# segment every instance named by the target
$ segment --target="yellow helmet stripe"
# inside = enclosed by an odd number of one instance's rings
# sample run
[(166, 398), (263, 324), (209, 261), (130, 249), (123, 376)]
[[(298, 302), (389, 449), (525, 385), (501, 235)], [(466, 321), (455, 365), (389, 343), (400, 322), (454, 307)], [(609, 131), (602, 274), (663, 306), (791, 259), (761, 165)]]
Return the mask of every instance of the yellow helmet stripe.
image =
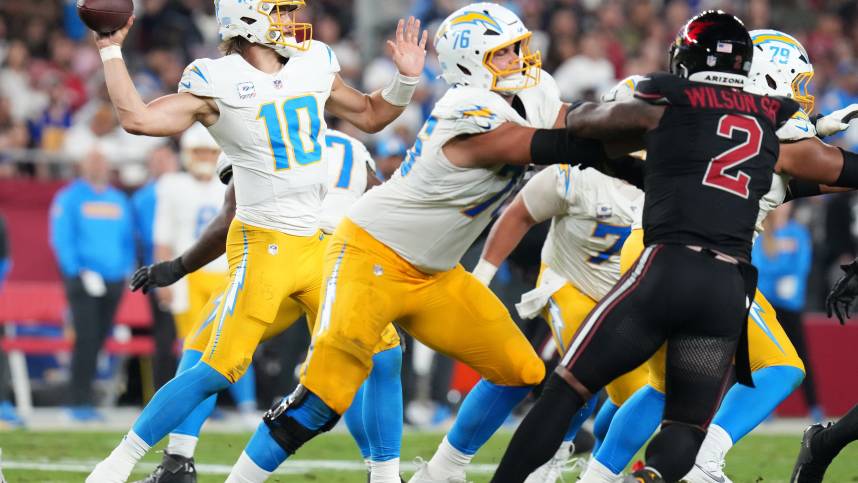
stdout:
[(483, 23), (499, 31), (502, 30), (498, 22), (491, 17), (481, 12), (475, 12), (467, 12), (451, 20), (450, 23), (453, 25), (468, 23), (478, 24), (479, 23)]
[(804, 51), (804, 49), (801, 45), (797, 43), (795, 39), (783, 35), (769, 34), (764, 34), (752, 38), (752, 40), (755, 45), (763, 43), (770, 41), (779, 41), (785, 43), (798, 49), (801, 51)]

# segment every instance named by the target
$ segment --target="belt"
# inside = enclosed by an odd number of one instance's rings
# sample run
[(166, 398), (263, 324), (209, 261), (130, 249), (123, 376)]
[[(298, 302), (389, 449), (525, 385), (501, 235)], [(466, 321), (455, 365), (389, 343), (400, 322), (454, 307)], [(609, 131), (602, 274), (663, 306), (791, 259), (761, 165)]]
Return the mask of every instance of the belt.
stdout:
[(684, 245), (689, 249), (693, 251), (707, 255), (717, 260), (736, 265), (738, 265), (743, 262), (734, 257), (713, 249), (705, 247), (694, 245)]

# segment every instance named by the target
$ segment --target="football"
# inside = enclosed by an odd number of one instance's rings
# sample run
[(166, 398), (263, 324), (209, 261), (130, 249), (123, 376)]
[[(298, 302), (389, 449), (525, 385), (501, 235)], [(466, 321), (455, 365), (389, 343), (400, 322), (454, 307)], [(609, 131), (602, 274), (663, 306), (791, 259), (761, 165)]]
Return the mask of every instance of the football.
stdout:
[(96, 32), (103, 34), (108, 34), (114, 32), (124, 26), (133, 12), (133, 0), (77, 0), (77, 9), (79, 16), (85, 25)]

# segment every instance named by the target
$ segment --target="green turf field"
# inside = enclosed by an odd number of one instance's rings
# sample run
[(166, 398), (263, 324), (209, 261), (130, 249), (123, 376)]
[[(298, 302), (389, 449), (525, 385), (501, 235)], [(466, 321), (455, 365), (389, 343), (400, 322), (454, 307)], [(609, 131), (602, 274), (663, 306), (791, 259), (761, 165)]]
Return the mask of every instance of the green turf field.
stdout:
[[(82, 482), (85, 470), (109, 452), (121, 436), (119, 433), (37, 432), (0, 432), (4, 474), (9, 483), (37, 482), (42, 483), (65, 482)], [(770, 483), (787, 481), (798, 445), (798, 436), (751, 436), (737, 446), (728, 459), (727, 474), (737, 483), (765, 482)], [(204, 434), (198, 449), (197, 463), (216, 465), (208, 469), (201, 467), (200, 482), (211, 483), (224, 481), (225, 473), (243, 448), (248, 435), (234, 434)], [(353, 465), (360, 460), (357, 450), (346, 433), (330, 433), (309, 443), (295, 460), (305, 462), (310, 466), (322, 464), (320, 460), (331, 461), (335, 464)], [(339, 471), (316, 469), (285, 468), (289, 471), (300, 471), (294, 474), (276, 474), (268, 481), (281, 482), (365, 482), (365, 476), (357, 469)], [(403, 449), (403, 462), (410, 462), (417, 456), (429, 457), (442, 437), (440, 433), (412, 433), (405, 434)], [(826, 480), (837, 483), (858, 482), (858, 448), (851, 448), (844, 452), (828, 472)], [(475, 464), (493, 464), (497, 462), (510, 436), (510, 432), (503, 432), (494, 437), (475, 460)], [(475, 482), (487, 482), (491, 474), (485, 471), (469, 474), (469, 480)], [(153, 465), (160, 459), (159, 454), (153, 452), (143, 461)], [(22, 466), (32, 469), (16, 469)]]

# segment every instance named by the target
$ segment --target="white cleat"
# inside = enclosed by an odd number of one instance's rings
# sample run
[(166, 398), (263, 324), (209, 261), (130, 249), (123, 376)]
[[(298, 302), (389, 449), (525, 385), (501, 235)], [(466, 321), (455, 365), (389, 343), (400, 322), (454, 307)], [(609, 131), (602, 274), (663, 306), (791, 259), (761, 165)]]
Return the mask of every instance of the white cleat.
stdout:
[(104, 460), (97, 464), (91, 473), (85, 478), (85, 483), (125, 483), (130, 475), (128, 474), (124, 474), (109, 466), (107, 460)]
[(713, 454), (702, 458), (698, 455), (698, 460), (690, 472), (682, 479), (687, 483), (733, 483), (724, 473), (723, 470), (725, 464), (724, 458), (717, 455)]
[(573, 458), (574, 446), (569, 446), (564, 444), (558, 450), (552, 458), (529, 475), (524, 483), (553, 483), (566, 481), (563, 476), (564, 472), (569, 471), (583, 471), (586, 466), (586, 461), (580, 458)]
[(430, 474), (429, 463), (418, 457), (414, 461), (419, 465), (418, 469), (412, 477), (408, 481), (408, 483), (467, 483), (465, 473), (463, 472), (459, 475), (442, 478), (437, 478)]

